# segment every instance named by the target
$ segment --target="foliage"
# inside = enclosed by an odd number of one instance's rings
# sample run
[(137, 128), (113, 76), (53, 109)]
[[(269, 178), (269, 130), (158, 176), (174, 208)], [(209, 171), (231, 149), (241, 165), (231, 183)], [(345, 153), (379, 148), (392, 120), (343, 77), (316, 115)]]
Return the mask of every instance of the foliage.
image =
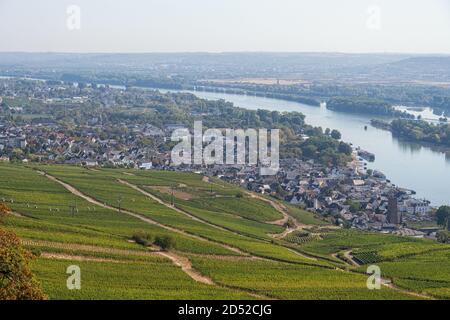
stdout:
[(29, 262), (32, 257), (31, 253), (23, 249), (21, 245), (20, 240), (14, 233), (0, 229), (0, 300), (41, 300), (46, 298), (41, 289), (38, 283), (35, 279), (29, 267)]
[(450, 232), (448, 231), (439, 231), (437, 234), (437, 238), (438, 242), (445, 243), (450, 243)]
[(419, 142), (423, 142), (446, 146), (450, 147), (450, 124), (440, 124), (434, 125), (434, 124), (419, 120), (420, 121), (407, 120), (399, 119), (397, 120), (393, 120), (391, 124), (391, 129), (394, 135), (410, 140)]
[[(287, 157), (297, 154), (297, 157), (306, 160), (313, 159), (326, 166), (331, 166), (344, 165), (351, 160), (351, 156), (352, 148), (347, 144), (322, 134), (315, 134), (308, 139), (300, 141), (291, 141), (285, 145), (281, 145), (280, 153)], [(335, 139), (341, 134), (335, 133)], [(294, 154), (290, 154), (290, 152), (294, 152)], [(298, 152), (294, 151), (298, 149)]]
[(135, 242), (144, 246), (148, 246), (152, 244), (154, 241), (154, 237), (150, 234), (144, 231), (139, 231), (135, 233), (132, 238)]
[(160, 247), (165, 251), (169, 251), (171, 249), (175, 246), (175, 241), (173, 237), (169, 236), (157, 236), (155, 239), (154, 244)]
[[(117, 206), (117, 195), (123, 196), (121, 205), (123, 209), (151, 219), (170, 228), (175, 228), (184, 234), (146, 223), (122, 213), (91, 204), (67, 191), (60, 185), (26, 167), (1, 164), (0, 169), (0, 196), (12, 201), (10, 207), (24, 217), (11, 217), (5, 226), (21, 235), (27, 242), (27, 248), (37, 248), (44, 253), (59, 253), (107, 260), (102, 262), (76, 261), (84, 269), (83, 288), (80, 292), (69, 292), (65, 287), (65, 268), (70, 261), (63, 262), (41, 256), (32, 266), (45, 291), (52, 298), (68, 299), (95, 298), (165, 299), (186, 298), (224, 298), (225, 294), (238, 298), (247, 298), (246, 290), (277, 298), (293, 299), (300, 298), (362, 299), (393, 298), (400, 294), (386, 288), (382, 293), (369, 292), (365, 287), (365, 276), (333, 270), (338, 263), (330, 254), (344, 250), (350, 250), (361, 257), (366, 252), (376, 253), (383, 263), (416, 255), (427, 254), (442, 249), (442, 245), (431, 241), (348, 230), (327, 229), (313, 214), (285, 203), (288, 212), (303, 224), (310, 224), (306, 232), (294, 232), (284, 239), (274, 239), (270, 234), (281, 233), (284, 228), (266, 222), (280, 219), (281, 215), (266, 201), (249, 197), (244, 193), (242, 198), (236, 197), (237, 192), (244, 192), (237, 187), (215, 179), (205, 179), (200, 175), (190, 173), (107, 169), (92, 170), (69, 166), (37, 166), (38, 170), (43, 170), (78, 189), (85, 194), (112, 207)], [(214, 280), (219, 286), (205, 286), (197, 283), (165, 259), (153, 256), (149, 249), (130, 242), (131, 237), (143, 244), (156, 243), (166, 250), (175, 249), (190, 259), (195, 269)], [(160, 191), (162, 186), (177, 186), (192, 198), (175, 198), (176, 210), (165, 206), (119, 181), (118, 179), (131, 183), (167, 202), (172, 197)], [(246, 259), (225, 246), (233, 247), (265, 260)], [(76, 202), (78, 211), (72, 216), (68, 210), (68, 204)], [(234, 255), (228, 259), (213, 259), (214, 255)], [(106, 281), (112, 285), (99, 287), (98, 284)], [(109, 260), (118, 260), (125, 263), (114, 263)], [(246, 274), (248, 270), (255, 270), (254, 274)], [(95, 247), (98, 251), (94, 252), (88, 247)], [(163, 275), (161, 280), (154, 278)], [(309, 258), (308, 254), (317, 258)]]
[(450, 217), (450, 206), (441, 206), (436, 212), (437, 223), (442, 226), (446, 227), (448, 225)]
[(392, 116), (407, 117), (405, 118), (412, 117), (405, 112), (401, 112), (396, 110), (388, 103), (382, 100), (378, 100), (374, 99), (359, 97), (334, 97), (327, 102), (327, 108), (337, 111), (346, 112), (359, 113)]
[(0, 203), (0, 223), (4, 222), (6, 218), (10, 215), (11, 209), (9, 207), (2, 203)]

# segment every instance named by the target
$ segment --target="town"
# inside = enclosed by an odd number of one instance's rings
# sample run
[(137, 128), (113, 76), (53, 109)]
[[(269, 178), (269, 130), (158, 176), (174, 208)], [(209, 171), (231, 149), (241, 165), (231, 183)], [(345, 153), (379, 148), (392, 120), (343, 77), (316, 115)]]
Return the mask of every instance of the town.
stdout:
[[(325, 165), (313, 159), (306, 160), (293, 157), (280, 159), (280, 169), (276, 175), (264, 176), (260, 174), (258, 165), (174, 165), (171, 160), (171, 136), (174, 130), (186, 127), (186, 123), (181, 122), (165, 123), (150, 122), (140, 119), (140, 115), (127, 114), (120, 118), (104, 113), (103, 110), (117, 108), (122, 112), (122, 105), (139, 103), (145, 104), (165, 101), (167, 97), (155, 90), (127, 90), (123, 88), (110, 88), (106, 86), (68, 85), (40, 82), (30, 84), (28, 81), (0, 80), (0, 104), (6, 115), (0, 118), (0, 162), (30, 162), (68, 164), (90, 167), (114, 167), (198, 172), (207, 176), (215, 176), (258, 193), (270, 195), (310, 211), (344, 228), (351, 228), (416, 237), (435, 237), (439, 228), (410, 228), (409, 224), (424, 225), (435, 220), (432, 214), (435, 210), (427, 200), (414, 198), (414, 192), (395, 185), (380, 171), (368, 169), (366, 161), (373, 161), (375, 154), (354, 147), (350, 163), (342, 165)], [(86, 106), (99, 106), (100, 113), (89, 112)], [(37, 105), (39, 111), (45, 110), (46, 116), (33, 116)], [(302, 139), (310, 138), (303, 134)]]

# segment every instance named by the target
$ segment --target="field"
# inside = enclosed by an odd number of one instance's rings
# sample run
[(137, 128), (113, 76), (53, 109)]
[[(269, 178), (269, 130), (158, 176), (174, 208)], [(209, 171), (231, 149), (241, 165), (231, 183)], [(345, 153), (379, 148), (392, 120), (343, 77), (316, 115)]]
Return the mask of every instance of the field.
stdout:
[[(50, 294), (50, 298), (59, 299), (112, 299), (206, 299), (253, 299), (251, 295), (241, 291), (198, 283), (193, 281), (169, 261), (136, 262), (124, 261), (105, 262), (44, 259), (40, 259), (32, 265), (34, 271), (43, 284), (43, 289)], [(81, 290), (67, 290), (66, 283), (67, 276), (66, 271), (68, 265), (78, 265), (82, 273), (82, 285)]]
[[(3, 227), (12, 230), (22, 238), (24, 245), (39, 256), (32, 264), (32, 268), (45, 291), (51, 299), (295, 299), (409, 299), (433, 297), (449, 298), (448, 247), (424, 240), (338, 229), (310, 213), (267, 197), (256, 196), (244, 190), (216, 179), (190, 173), (112, 169), (89, 169), (73, 166), (0, 164), (0, 201), (8, 205), (14, 212)], [(371, 262), (380, 265), (384, 276), (394, 280), (395, 288), (386, 286), (377, 291), (367, 290), (365, 269)], [(173, 246), (165, 251), (155, 244), (144, 246), (132, 241), (137, 233), (150, 235), (152, 239), (165, 236), (173, 239)], [(81, 266), (83, 280), (82, 290), (66, 290), (66, 268), (71, 265)], [(283, 220), (289, 218), (298, 228), (287, 233)], [(349, 254), (360, 266), (352, 263)]]
[(445, 250), (437, 250), (419, 254), (409, 255), (403, 258), (399, 258), (392, 261), (382, 262), (378, 263), (383, 273), (392, 279), (398, 286), (440, 298), (445, 299), (450, 299), (450, 247)]
[(231, 284), (236, 287), (245, 289), (252, 288), (256, 293), (279, 299), (315, 299), (319, 300), (328, 299), (401, 299), (410, 298), (409, 296), (392, 290), (385, 289), (374, 291), (367, 290), (365, 276), (351, 273), (337, 272), (333, 270), (305, 266), (301, 267), (283, 263), (260, 261), (239, 261), (239, 263), (210, 259), (193, 258), (194, 266), (218, 282)]

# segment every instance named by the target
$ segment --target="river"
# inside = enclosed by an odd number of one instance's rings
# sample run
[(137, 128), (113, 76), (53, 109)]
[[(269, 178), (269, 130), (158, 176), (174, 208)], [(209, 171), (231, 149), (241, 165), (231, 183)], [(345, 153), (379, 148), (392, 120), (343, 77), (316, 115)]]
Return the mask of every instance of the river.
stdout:
[[(375, 154), (376, 160), (372, 163), (368, 163), (368, 168), (377, 169), (384, 173), (391, 182), (401, 187), (416, 191), (416, 197), (430, 200), (433, 207), (450, 203), (450, 154), (434, 148), (400, 140), (396, 138), (388, 131), (375, 128), (370, 125), (370, 120), (377, 117), (370, 115), (362, 115), (347, 113), (335, 112), (323, 107), (316, 107), (294, 102), (261, 97), (231, 94), (218, 92), (184, 91), (189, 92), (201, 98), (212, 100), (223, 99), (232, 103), (236, 106), (253, 110), (260, 109), (282, 111), (297, 111), (303, 113), (306, 117), (306, 122), (310, 125), (339, 130), (342, 135), (342, 140)], [(426, 119), (432, 120), (436, 117), (428, 107), (421, 113), (415, 112), (414, 116), (420, 114)], [(125, 86), (110, 86), (119, 89), (125, 89)], [(179, 90), (167, 90), (157, 89), (162, 92)], [(401, 111), (406, 108), (400, 106)], [(379, 118), (385, 120), (390, 120), (385, 118)]]
[(390, 132), (372, 127), (369, 122), (375, 116), (335, 112), (322, 107), (316, 107), (294, 102), (260, 97), (208, 92), (188, 91), (199, 97), (212, 100), (222, 99), (232, 102), (237, 106), (249, 109), (261, 109), (283, 111), (297, 111), (303, 113), (306, 117), (306, 122), (311, 125), (326, 128), (336, 129), (341, 132), (343, 140), (375, 154), (376, 158), (373, 163), (368, 163), (368, 168), (380, 170), (396, 185), (413, 190), (417, 192), (416, 198), (424, 198), (431, 201), (433, 206), (437, 206), (450, 203), (450, 155), (438, 150), (394, 138)]

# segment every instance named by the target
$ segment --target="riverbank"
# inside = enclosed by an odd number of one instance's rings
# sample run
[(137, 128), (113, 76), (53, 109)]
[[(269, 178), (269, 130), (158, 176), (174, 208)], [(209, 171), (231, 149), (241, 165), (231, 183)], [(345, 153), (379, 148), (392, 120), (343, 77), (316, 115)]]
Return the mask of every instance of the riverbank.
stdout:
[[(389, 131), (378, 129), (370, 126), (370, 121), (374, 116), (335, 112), (324, 107), (320, 108), (299, 103), (259, 97), (235, 95), (215, 92), (186, 91), (204, 99), (215, 100), (222, 99), (232, 102), (237, 106), (253, 110), (262, 109), (273, 111), (294, 111), (303, 113), (306, 117), (305, 121), (310, 125), (337, 129), (342, 133), (342, 140), (353, 144), (376, 155), (376, 160), (372, 163), (368, 163), (367, 167), (384, 173), (392, 181), (399, 185), (417, 192), (417, 197), (429, 199), (433, 206), (449, 204), (448, 187), (448, 181), (450, 181), (450, 156), (446, 157), (445, 153), (430, 147), (422, 146), (393, 137)], [(392, 119), (379, 117), (386, 121)], [(368, 125), (368, 130), (363, 129)]]
[[(391, 123), (376, 119), (372, 119), (371, 124), (373, 127), (391, 132), (393, 136), (399, 139), (424, 146), (436, 149), (448, 154), (450, 151), (450, 124), (442, 123), (437, 125), (433, 125), (421, 120), (393, 120)], [(431, 141), (433, 138), (436, 142)]]

